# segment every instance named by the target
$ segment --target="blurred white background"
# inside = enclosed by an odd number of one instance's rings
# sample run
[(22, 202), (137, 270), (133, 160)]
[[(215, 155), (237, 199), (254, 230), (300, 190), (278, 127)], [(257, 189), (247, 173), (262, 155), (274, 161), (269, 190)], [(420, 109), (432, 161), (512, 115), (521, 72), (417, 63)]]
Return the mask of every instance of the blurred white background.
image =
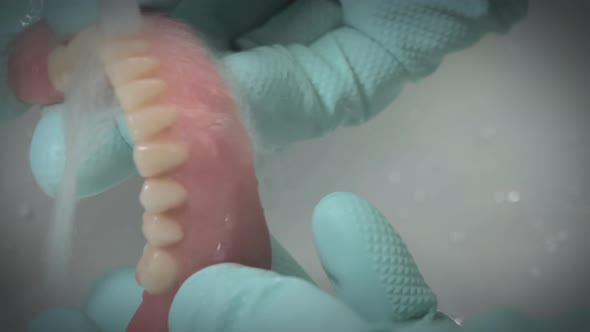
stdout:
[[(586, 173), (590, 166), (589, 132), (590, 126), (590, 42), (586, 20), (590, 7), (586, 1), (531, 1), (529, 16), (507, 36), (488, 36), (474, 48), (449, 56), (435, 75), (408, 87), (388, 111), (364, 126), (340, 130), (322, 139), (306, 142), (269, 158), (261, 192), (272, 231), (324, 288), (330, 288), (314, 252), (309, 221), (314, 206), (324, 195), (334, 191), (351, 191), (365, 196), (383, 211), (407, 242), (427, 280), (439, 296), (441, 310), (461, 318), (498, 306), (510, 306), (537, 314), (558, 313), (590, 303), (590, 241), (590, 178)], [(28, 146), (38, 114), (31, 113), (12, 123), (0, 124), (0, 265), (0, 330), (9, 330), (49, 303), (39, 295), (40, 268), (52, 203), (35, 185), (29, 171)], [(140, 230), (141, 209), (137, 198), (141, 182), (136, 178), (105, 194), (82, 202), (78, 214), (79, 233), (75, 243), (76, 274), (71, 276), (71, 290), (58, 304), (79, 304), (88, 286), (100, 275), (116, 267), (135, 264), (144, 244)]]

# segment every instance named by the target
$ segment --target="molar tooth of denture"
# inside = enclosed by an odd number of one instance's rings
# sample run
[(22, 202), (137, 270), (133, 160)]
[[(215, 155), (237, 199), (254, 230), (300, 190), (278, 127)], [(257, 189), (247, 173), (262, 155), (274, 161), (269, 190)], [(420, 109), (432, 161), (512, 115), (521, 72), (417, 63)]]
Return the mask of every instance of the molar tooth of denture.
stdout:
[(137, 110), (141, 107), (146, 105), (152, 102), (160, 96), (166, 90), (166, 84), (163, 80), (155, 79), (144, 79), (142, 80), (137, 80), (124, 85), (116, 89), (118, 97), (122, 107), (128, 112), (132, 112)]
[(136, 278), (138, 283), (150, 294), (161, 294), (170, 291), (175, 285), (178, 273), (178, 271), (174, 257), (167, 252), (166, 250), (158, 249), (148, 244), (145, 246), (143, 255), (136, 267)]
[(113, 62), (132, 56), (137, 56), (145, 54), (148, 48), (148, 44), (144, 41), (139, 39), (133, 39), (135, 40), (123, 41), (112, 41), (107, 43), (104, 47), (102, 51), (102, 55), (105, 62), (109, 63)]
[(166, 246), (174, 244), (183, 239), (183, 232), (179, 223), (175, 220), (169, 217), (162, 215), (147, 213), (145, 213), (143, 219), (143, 225), (142, 229), (144, 236), (148, 242), (150, 244), (154, 246)]
[(135, 140), (141, 140), (156, 134), (172, 125), (176, 121), (178, 112), (174, 107), (156, 106), (140, 109), (136, 112), (128, 114), (127, 119), (127, 123), (131, 134)]
[(159, 66), (159, 62), (157, 58), (150, 56), (135, 56), (123, 59), (119, 61), (115, 61), (107, 64), (106, 69), (109, 76), (114, 86), (120, 86), (135, 80), (142, 78), (156, 70)]
[(144, 177), (152, 177), (173, 170), (185, 162), (188, 158), (188, 151), (186, 147), (179, 143), (153, 142), (146, 143), (136, 144), (134, 151), (134, 160), (139, 173)]
[(165, 212), (181, 205), (186, 201), (188, 195), (184, 187), (179, 184), (175, 181), (171, 179), (147, 179), (144, 183), (140, 196), (140, 202), (147, 212), (156, 214)]

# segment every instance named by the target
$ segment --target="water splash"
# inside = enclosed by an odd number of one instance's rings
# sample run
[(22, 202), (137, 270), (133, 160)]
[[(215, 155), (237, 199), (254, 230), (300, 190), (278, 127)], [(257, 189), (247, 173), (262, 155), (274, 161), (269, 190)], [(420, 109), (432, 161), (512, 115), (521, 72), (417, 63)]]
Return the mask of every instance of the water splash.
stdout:
[[(110, 86), (100, 58), (95, 52), (97, 45), (92, 45), (86, 49), (81, 50), (80, 60), (75, 64), (71, 81), (66, 88), (63, 107), (64, 115), (64, 150), (65, 158), (64, 173), (56, 199), (51, 227), (49, 231), (48, 265), (46, 279), (49, 285), (59, 290), (67, 284), (68, 268), (72, 253), (72, 243), (75, 232), (75, 213), (77, 202), (78, 178), (81, 165), (91, 156), (99, 137), (108, 130), (112, 129), (120, 112), (113, 90)], [(98, 8), (100, 12), (98, 26), (105, 38), (134, 33), (140, 28), (141, 16), (136, 0), (103, 0)]]

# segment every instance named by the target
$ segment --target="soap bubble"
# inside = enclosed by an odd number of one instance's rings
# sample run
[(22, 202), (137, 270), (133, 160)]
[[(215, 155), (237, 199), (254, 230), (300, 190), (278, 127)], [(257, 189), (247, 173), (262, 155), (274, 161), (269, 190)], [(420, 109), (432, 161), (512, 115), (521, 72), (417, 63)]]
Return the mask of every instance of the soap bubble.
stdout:
[(557, 235), (557, 240), (561, 242), (566, 241), (569, 237), (569, 232), (566, 230), (560, 230)]
[(516, 191), (512, 191), (508, 193), (506, 197), (508, 201), (508, 202), (513, 203), (518, 203), (521, 199), (520, 193)]
[(17, 220), (22, 221), (28, 221), (32, 219), (33, 214), (33, 210), (28, 204), (24, 203), (21, 204), (17, 206), (16, 216)]
[(554, 238), (550, 238), (545, 241), (546, 249), (548, 252), (552, 253), (558, 250), (558, 245)]

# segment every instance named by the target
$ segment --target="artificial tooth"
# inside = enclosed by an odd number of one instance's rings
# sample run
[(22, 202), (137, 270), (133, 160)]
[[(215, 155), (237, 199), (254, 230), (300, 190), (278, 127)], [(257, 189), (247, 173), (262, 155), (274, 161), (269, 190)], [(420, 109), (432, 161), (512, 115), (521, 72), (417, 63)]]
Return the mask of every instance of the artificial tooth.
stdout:
[(174, 107), (156, 106), (144, 108), (136, 112), (128, 114), (127, 119), (127, 123), (130, 131), (135, 140), (142, 140), (158, 133), (174, 124), (177, 118), (177, 111)]
[(115, 41), (107, 43), (103, 50), (102, 54), (104, 59), (106, 63), (112, 63), (131, 56), (135, 56), (144, 55), (148, 48), (148, 44), (145, 41), (138, 39), (127, 41)]
[(136, 268), (136, 278), (138, 283), (149, 293), (155, 295), (165, 293), (172, 290), (176, 283), (178, 275), (178, 269), (174, 257), (165, 250), (156, 248), (148, 244), (145, 248), (142, 256)]
[(155, 214), (146, 213), (144, 214), (142, 231), (148, 243), (154, 246), (166, 246), (174, 244), (180, 241), (183, 237), (183, 232), (179, 223), (175, 220), (167, 216)]
[(164, 212), (180, 206), (186, 201), (188, 195), (185, 189), (175, 181), (171, 179), (147, 179), (144, 183), (140, 196), (140, 202), (147, 212), (155, 214)]
[(114, 86), (120, 86), (130, 82), (131, 81), (142, 78), (154, 72), (159, 67), (159, 62), (157, 58), (149, 56), (136, 56), (134, 57), (129, 57), (119, 61), (115, 61), (107, 65), (106, 69), (111, 80)]
[(166, 90), (166, 84), (163, 80), (155, 79), (145, 79), (141, 80), (138, 80), (131, 82), (116, 89), (121, 106), (128, 112), (136, 111), (141, 107), (145, 106), (158, 98)]
[(144, 143), (142, 144), (136, 144), (134, 151), (134, 160), (139, 173), (144, 177), (152, 177), (172, 170), (183, 164), (188, 159), (188, 152), (186, 147), (178, 143)]

